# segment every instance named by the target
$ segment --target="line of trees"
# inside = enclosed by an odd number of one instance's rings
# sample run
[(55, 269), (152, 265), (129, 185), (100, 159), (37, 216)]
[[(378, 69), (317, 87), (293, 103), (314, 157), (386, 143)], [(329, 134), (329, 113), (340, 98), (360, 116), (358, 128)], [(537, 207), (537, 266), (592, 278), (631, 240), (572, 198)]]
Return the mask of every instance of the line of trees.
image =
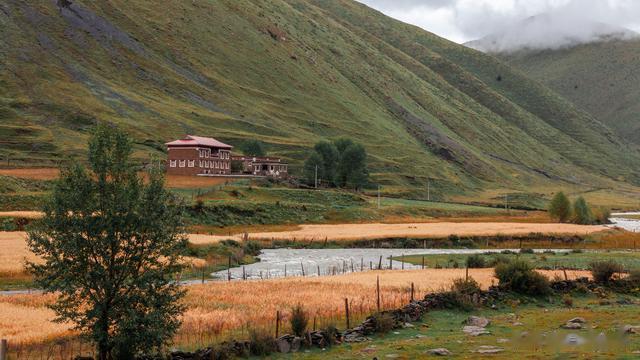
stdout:
[(341, 138), (332, 142), (326, 141), (321, 141), (315, 144), (313, 151), (304, 163), (303, 172), (303, 179), (309, 185), (315, 185), (317, 179), (318, 183), (336, 187), (345, 187), (357, 189), (361, 189), (369, 183), (369, 173), (366, 164), (367, 154), (365, 149), (362, 145), (347, 138)]
[(571, 222), (578, 224), (604, 224), (609, 222), (610, 212), (608, 209), (600, 208), (596, 208), (589, 205), (583, 197), (578, 197), (572, 204), (567, 196), (562, 192), (558, 192), (551, 200), (548, 210), (551, 217), (555, 220), (562, 223)]

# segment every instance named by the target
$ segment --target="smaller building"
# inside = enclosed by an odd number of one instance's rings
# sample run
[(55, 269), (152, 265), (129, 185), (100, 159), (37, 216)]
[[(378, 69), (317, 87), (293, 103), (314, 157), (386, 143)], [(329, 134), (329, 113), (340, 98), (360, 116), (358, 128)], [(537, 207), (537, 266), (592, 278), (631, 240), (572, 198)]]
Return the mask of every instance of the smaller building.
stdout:
[(286, 178), (288, 175), (288, 164), (277, 157), (261, 157), (239, 156), (232, 156), (232, 161), (241, 163), (242, 173), (257, 176), (261, 176), (277, 178)]

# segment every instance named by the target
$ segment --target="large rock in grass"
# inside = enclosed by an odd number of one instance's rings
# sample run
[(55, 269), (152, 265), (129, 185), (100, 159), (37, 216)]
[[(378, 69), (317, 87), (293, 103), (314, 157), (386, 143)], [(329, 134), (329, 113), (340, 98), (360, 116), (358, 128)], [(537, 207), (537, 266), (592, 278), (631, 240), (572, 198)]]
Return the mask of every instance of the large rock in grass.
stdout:
[(431, 355), (442, 356), (448, 356), (453, 354), (447, 349), (445, 348), (435, 348), (427, 351), (427, 353)]
[(465, 334), (467, 334), (471, 336), (477, 336), (490, 334), (490, 332), (483, 327), (475, 326), (467, 325), (469, 326), (464, 326), (462, 330)]
[(466, 325), (474, 326), (484, 328), (490, 324), (490, 320), (484, 317), (472, 316), (471, 316), (465, 321)]

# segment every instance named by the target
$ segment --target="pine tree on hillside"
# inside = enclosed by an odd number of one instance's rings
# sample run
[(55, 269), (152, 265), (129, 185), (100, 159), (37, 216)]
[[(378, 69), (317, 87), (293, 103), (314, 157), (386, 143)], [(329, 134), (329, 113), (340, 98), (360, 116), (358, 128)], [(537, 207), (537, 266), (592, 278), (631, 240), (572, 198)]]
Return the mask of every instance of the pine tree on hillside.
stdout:
[(186, 246), (180, 206), (172, 195), (165, 190), (161, 170), (152, 171), (146, 184), (129, 159), (132, 151), (131, 141), (123, 131), (101, 123), (96, 129), (89, 143), (89, 170), (77, 162), (64, 169), (43, 209), (44, 217), (35, 223), (28, 236), (28, 247), (44, 262), (28, 264), (37, 285), (46, 291), (58, 293), (58, 300), (51, 306), (60, 321), (73, 323), (75, 328), (94, 342), (100, 359), (129, 359), (165, 345), (178, 329), (183, 306), (179, 301), (184, 292), (173, 276), (183, 268), (181, 256)]
[(587, 203), (583, 197), (580, 197), (575, 200), (573, 207), (574, 217), (574, 222), (578, 224), (592, 224), (594, 219), (591, 211)]
[(558, 192), (553, 198), (550, 203), (548, 210), (551, 217), (556, 220), (563, 223), (569, 221), (571, 217), (571, 204), (569, 200), (563, 192)]

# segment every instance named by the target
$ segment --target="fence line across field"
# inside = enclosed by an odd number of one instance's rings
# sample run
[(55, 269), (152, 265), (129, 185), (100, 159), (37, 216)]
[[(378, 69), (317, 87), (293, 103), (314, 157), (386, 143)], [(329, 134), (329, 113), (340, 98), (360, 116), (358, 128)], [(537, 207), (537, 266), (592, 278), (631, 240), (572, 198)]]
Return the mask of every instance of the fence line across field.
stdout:
[[(362, 302), (354, 302), (354, 299), (344, 298), (341, 304), (336, 304), (335, 311), (330, 316), (320, 317), (310, 309), (304, 309), (309, 316), (313, 315), (313, 323), (307, 326), (312, 326), (314, 330), (323, 328), (330, 325), (347, 329), (360, 322), (376, 312), (398, 308), (411, 301), (419, 291), (412, 281), (408, 287), (400, 287), (406, 295), (399, 298), (385, 299), (381, 291), (380, 277), (376, 276), (375, 288), (376, 306), (363, 306)], [(69, 359), (81, 356), (95, 356), (95, 349), (93, 345), (75, 337), (54, 340), (48, 343), (30, 344), (12, 343), (5, 339), (0, 342), (0, 360), (19, 359), (48, 360)], [(260, 330), (278, 336), (285, 333), (287, 316), (285, 311), (277, 310), (271, 329), (269, 325), (250, 326), (249, 323), (243, 324), (241, 328), (216, 331), (193, 333), (186, 334), (182, 333), (176, 334), (173, 341), (184, 347), (195, 348), (203, 348), (222, 341), (237, 338), (247, 338), (251, 330)]]

